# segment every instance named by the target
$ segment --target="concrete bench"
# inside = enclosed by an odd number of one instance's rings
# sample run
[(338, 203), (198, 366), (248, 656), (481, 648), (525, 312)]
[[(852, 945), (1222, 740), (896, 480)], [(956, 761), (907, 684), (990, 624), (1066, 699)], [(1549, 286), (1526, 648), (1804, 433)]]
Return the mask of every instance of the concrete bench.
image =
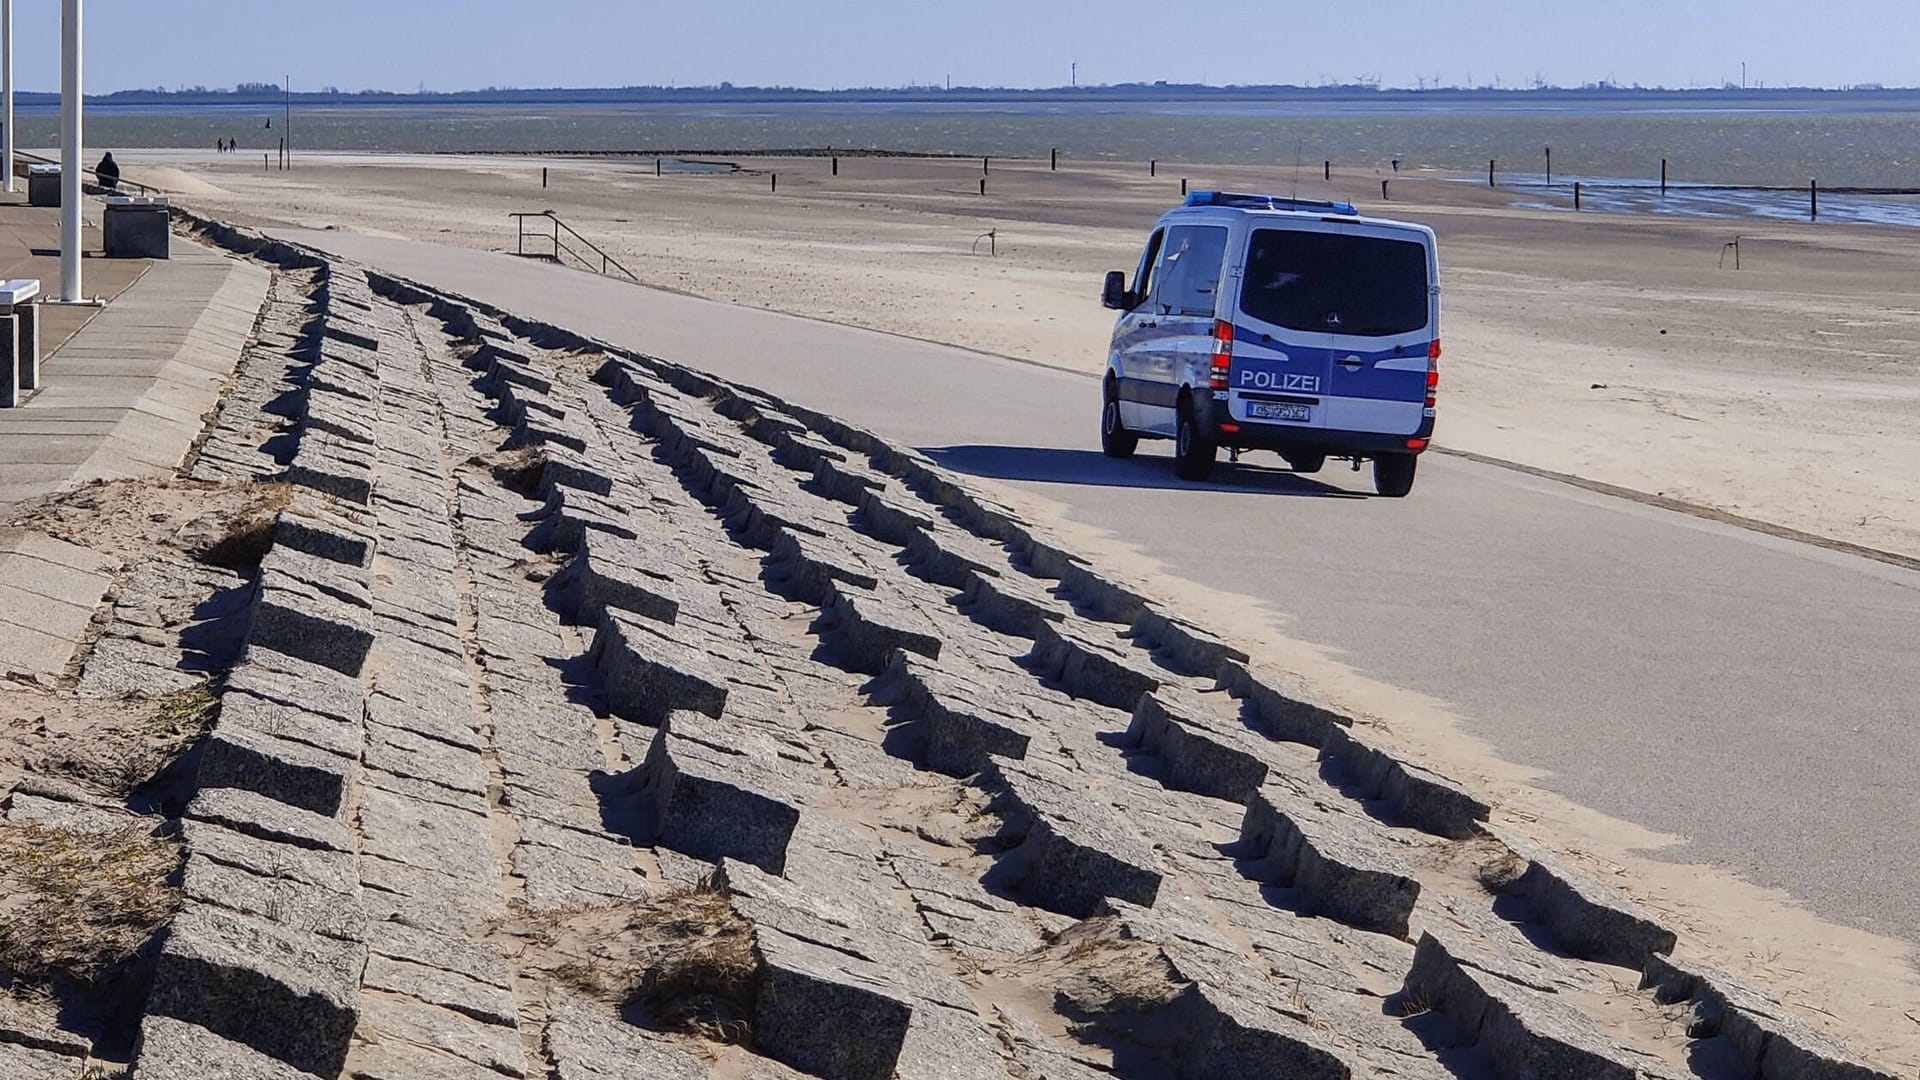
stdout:
[(103, 249), (107, 258), (141, 258), (166, 259), (170, 257), (170, 212), (168, 200), (165, 196), (109, 196), (104, 199), (105, 206), (102, 219)]
[(38, 306), (34, 301), (40, 294), (40, 279), (11, 279), (0, 282), (0, 408), (18, 407), (26, 392), (39, 387), (39, 364), (40, 360)]

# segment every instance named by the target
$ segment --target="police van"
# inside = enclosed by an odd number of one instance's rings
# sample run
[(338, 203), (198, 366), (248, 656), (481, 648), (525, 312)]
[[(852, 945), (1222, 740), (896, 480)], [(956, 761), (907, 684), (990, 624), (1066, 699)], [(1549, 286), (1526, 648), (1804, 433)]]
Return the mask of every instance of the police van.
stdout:
[(1413, 485), (1418, 457), (1432, 437), (1440, 351), (1438, 268), (1434, 232), (1422, 225), (1361, 217), (1351, 204), (1199, 190), (1158, 220), (1129, 287), (1123, 270), (1106, 275), (1102, 304), (1121, 312), (1113, 332), (1103, 390), (1101, 445), (1109, 457), (1130, 457), (1141, 439), (1173, 439), (1176, 473), (1185, 480), (1208, 478), (1220, 451), (1274, 450), (1298, 473), (1314, 473), (1330, 458), (1372, 462), (1375, 488), (1383, 496), (1403, 497)]

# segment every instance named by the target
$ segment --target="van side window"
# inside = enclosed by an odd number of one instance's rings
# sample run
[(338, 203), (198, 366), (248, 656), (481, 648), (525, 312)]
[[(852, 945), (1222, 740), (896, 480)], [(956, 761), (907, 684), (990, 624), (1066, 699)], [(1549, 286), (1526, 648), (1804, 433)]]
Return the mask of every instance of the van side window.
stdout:
[(1216, 298), (1229, 230), (1223, 226), (1176, 226), (1168, 230), (1152, 300), (1163, 314), (1212, 317), (1216, 309)]
[(1165, 230), (1156, 230), (1149, 239), (1135, 276), (1135, 282), (1132, 292), (1137, 301), (1135, 307), (1145, 303), (1150, 296), (1156, 275), (1155, 271)]

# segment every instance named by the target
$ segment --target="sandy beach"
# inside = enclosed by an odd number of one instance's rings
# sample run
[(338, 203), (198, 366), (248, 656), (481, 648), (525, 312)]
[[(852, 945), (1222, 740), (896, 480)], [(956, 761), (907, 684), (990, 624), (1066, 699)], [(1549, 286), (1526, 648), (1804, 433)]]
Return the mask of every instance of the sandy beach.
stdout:
[[(1904, 286), (1920, 266), (1905, 229), (1570, 212), (1571, 191), (1549, 195), (1568, 209), (1513, 209), (1540, 194), (1492, 190), (1473, 178), (1337, 166), (1328, 184), (1319, 171), (1159, 163), (1157, 178), (1142, 165), (992, 161), (980, 196), (981, 161), (843, 157), (836, 177), (827, 158), (735, 159), (737, 174), (655, 176), (652, 160), (308, 155), (291, 172), (263, 171), (246, 155), (127, 151), (128, 175), (175, 191), (193, 206), (241, 220), (421, 237), (482, 250), (514, 250), (513, 212), (551, 209), (651, 286), (914, 336), (1069, 369), (1100, 371), (1111, 319), (1094, 299), (1104, 269), (1133, 266), (1152, 218), (1179, 199), (1179, 184), (1354, 199), (1365, 213), (1424, 221), (1442, 238), (1445, 348), (1437, 444), (1907, 556), (1920, 556), (1920, 505), (1906, 480), (1920, 464), (1920, 437), (1907, 422), (1920, 395), (1920, 309)], [(1725, 246), (1740, 238), (1740, 270)]]

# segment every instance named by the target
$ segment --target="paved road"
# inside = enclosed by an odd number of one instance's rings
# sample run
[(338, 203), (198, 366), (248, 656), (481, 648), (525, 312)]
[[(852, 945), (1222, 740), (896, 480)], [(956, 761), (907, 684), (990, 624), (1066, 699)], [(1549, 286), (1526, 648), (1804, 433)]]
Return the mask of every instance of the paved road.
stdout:
[(1365, 499), (1368, 477), (1329, 470), (1322, 482), (1271, 471), (1200, 489), (1175, 485), (1162, 455), (1115, 463), (1098, 455), (1092, 380), (989, 356), (649, 290), (509, 257), (327, 232), (287, 235), (462, 294), (778, 392), (921, 447), (957, 469), (1016, 482), (1065, 505), (1075, 520), (1115, 532), (1191, 581), (1256, 598), (1289, 615), (1286, 634), (1333, 648), (1365, 675), (1448, 702), (1507, 759), (1553, 771), (1548, 786), (1597, 810), (1692, 839), (1676, 856), (1711, 862), (1786, 888), (1823, 915), (1920, 942), (1920, 806), (1913, 781), (1920, 763), (1920, 575), (1467, 461), (1428, 457), (1410, 500)]

